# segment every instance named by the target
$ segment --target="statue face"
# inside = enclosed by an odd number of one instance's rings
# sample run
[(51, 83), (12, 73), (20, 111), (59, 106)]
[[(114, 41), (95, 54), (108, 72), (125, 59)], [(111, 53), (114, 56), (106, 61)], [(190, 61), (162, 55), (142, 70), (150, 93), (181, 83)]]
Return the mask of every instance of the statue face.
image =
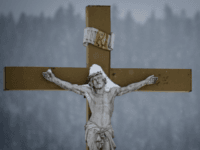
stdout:
[(104, 87), (105, 86), (105, 82), (103, 81), (104, 77), (102, 75), (98, 75), (94, 77), (93, 76), (93, 81), (92, 81), (94, 86), (96, 89), (100, 89)]

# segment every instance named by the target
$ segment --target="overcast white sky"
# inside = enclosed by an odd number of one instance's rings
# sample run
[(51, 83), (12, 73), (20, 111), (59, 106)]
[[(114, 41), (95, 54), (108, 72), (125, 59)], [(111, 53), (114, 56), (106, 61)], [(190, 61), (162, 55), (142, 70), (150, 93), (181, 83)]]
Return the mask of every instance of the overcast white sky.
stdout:
[(163, 12), (164, 4), (168, 4), (172, 7), (174, 12), (179, 14), (182, 9), (186, 9), (187, 14), (188, 16), (192, 16), (194, 15), (196, 11), (200, 10), (200, 0), (0, 0), (0, 12), (2, 12), (7, 15), (10, 11), (14, 13), (15, 18), (18, 18), (20, 13), (22, 12), (26, 12), (27, 14), (31, 14), (38, 15), (43, 11), (46, 17), (47, 16), (52, 16), (59, 6), (67, 7), (68, 3), (71, 2), (75, 7), (75, 11), (76, 13), (80, 13), (83, 18), (85, 15), (85, 7), (88, 5), (111, 5), (111, 9), (113, 4), (117, 4), (121, 18), (125, 15), (128, 10), (132, 11), (132, 14), (135, 20), (140, 22), (144, 22), (151, 13), (151, 10), (155, 10), (156, 14), (157, 17), (161, 17), (163, 16)]

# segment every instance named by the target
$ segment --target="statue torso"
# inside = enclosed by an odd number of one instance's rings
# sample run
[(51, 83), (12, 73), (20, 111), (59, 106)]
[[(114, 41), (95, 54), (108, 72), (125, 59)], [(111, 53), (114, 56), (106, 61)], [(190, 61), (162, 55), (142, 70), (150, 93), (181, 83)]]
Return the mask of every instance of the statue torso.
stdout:
[(114, 106), (114, 101), (115, 95), (113, 90), (108, 91), (110, 92), (103, 91), (105, 92), (101, 95), (96, 94), (92, 91), (88, 93), (88, 96), (86, 96), (88, 100), (89, 104), (92, 114), (91, 118), (90, 116), (90, 121), (91, 121), (95, 123), (99, 126), (102, 127), (106, 127), (106, 126), (111, 124), (111, 117), (113, 112)]

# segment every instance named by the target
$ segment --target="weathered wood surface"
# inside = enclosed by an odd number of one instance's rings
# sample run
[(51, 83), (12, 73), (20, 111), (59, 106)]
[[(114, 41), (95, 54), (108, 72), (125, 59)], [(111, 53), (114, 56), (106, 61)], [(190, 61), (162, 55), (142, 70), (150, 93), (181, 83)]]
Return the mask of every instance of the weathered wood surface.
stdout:
[[(110, 6), (87, 6), (86, 9), (86, 27), (92, 27), (100, 30), (108, 34), (110, 34), (111, 30), (110, 11)], [(104, 50), (91, 44), (88, 44), (87, 49), (87, 55), (86, 53), (87, 61), (87, 67), (89, 68), (93, 64), (97, 64), (101, 66), (105, 73), (109, 78), (110, 72), (110, 51), (106, 50)], [(86, 121), (88, 121), (91, 115), (91, 110), (89, 109), (89, 105), (87, 100), (86, 105)], [(86, 143), (86, 150), (90, 150), (89, 149)]]
[[(65, 90), (53, 83), (49, 82), (48, 82), (43, 78), (42, 73), (42, 72), (46, 72), (49, 68), (50, 67), (5, 67), (4, 70), (4, 90)], [(87, 80), (87, 76), (89, 75), (89, 69), (87, 68), (70, 68), (62, 67), (64, 68), (56, 67), (51, 67), (52, 71), (55, 75), (57, 77), (61, 79), (62, 80), (67, 81), (73, 84), (77, 84), (81, 85), (82, 84), (86, 84)]]
[[(190, 92), (192, 89), (192, 69), (139, 69), (125, 68), (127, 69), (121, 68), (110, 68), (110, 79), (121, 87), (126, 86), (132, 83), (138, 82), (144, 79), (153, 74), (158, 77), (158, 81), (155, 85), (147, 86), (141, 88), (137, 91), (161, 91), (176, 92), (174, 91), (181, 92)], [(50, 82), (46, 82), (41, 73), (47, 71), (48, 67), (4, 67), (5, 77), (5, 81), (4, 79), (5, 85), (4, 90), (64, 90), (56, 85)], [(89, 73), (89, 68), (67, 68), (51, 68), (56, 77), (69, 82), (73, 84), (79, 84), (79, 85), (87, 83), (87, 77)]]
[(123, 69), (125, 68), (111, 68), (110, 73), (110, 79), (121, 87), (129, 85), (131, 83), (133, 83), (141, 81), (147, 78), (148, 76), (153, 75), (156, 77), (158, 77), (158, 81), (153, 85), (141, 87), (138, 91), (146, 91), (151, 92), (155, 91), (166, 92), (191, 92), (192, 90), (192, 70), (190, 69), (145, 69), (139, 68), (135, 69), (129, 68)]

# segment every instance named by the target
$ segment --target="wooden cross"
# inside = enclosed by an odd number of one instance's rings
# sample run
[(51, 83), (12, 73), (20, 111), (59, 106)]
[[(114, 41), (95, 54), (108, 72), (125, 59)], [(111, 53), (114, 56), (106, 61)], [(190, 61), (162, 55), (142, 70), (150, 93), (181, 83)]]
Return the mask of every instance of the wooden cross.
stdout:
[[(129, 68), (125, 69), (121, 68), (110, 68), (110, 59), (111, 55), (110, 51), (101, 49), (93, 45), (89, 44), (86, 51), (87, 55), (87, 68), (51, 68), (56, 77), (69, 82), (73, 84), (86, 84), (89, 73), (89, 68), (92, 64), (96, 64), (100, 65), (109, 78), (115, 83), (122, 87), (130, 84), (136, 82), (143, 80), (149, 76), (153, 74), (159, 79), (156, 84), (149, 86), (144, 86), (137, 91), (147, 91), (154, 92), (152, 91), (165, 92), (192, 92), (192, 78), (191, 69), (145, 69)], [(64, 90), (55, 84), (48, 82), (43, 78), (42, 73), (47, 71), (50, 67), (4, 67), (4, 90)], [(110, 6), (86, 6), (86, 27), (93, 27), (102, 31), (110, 35), (111, 30), (110, 11)], [(91, 113), (87, 100), (86, 103), (86, 122), (91, 117)], [(119, 34), (115, 36), (120, 36)]]

